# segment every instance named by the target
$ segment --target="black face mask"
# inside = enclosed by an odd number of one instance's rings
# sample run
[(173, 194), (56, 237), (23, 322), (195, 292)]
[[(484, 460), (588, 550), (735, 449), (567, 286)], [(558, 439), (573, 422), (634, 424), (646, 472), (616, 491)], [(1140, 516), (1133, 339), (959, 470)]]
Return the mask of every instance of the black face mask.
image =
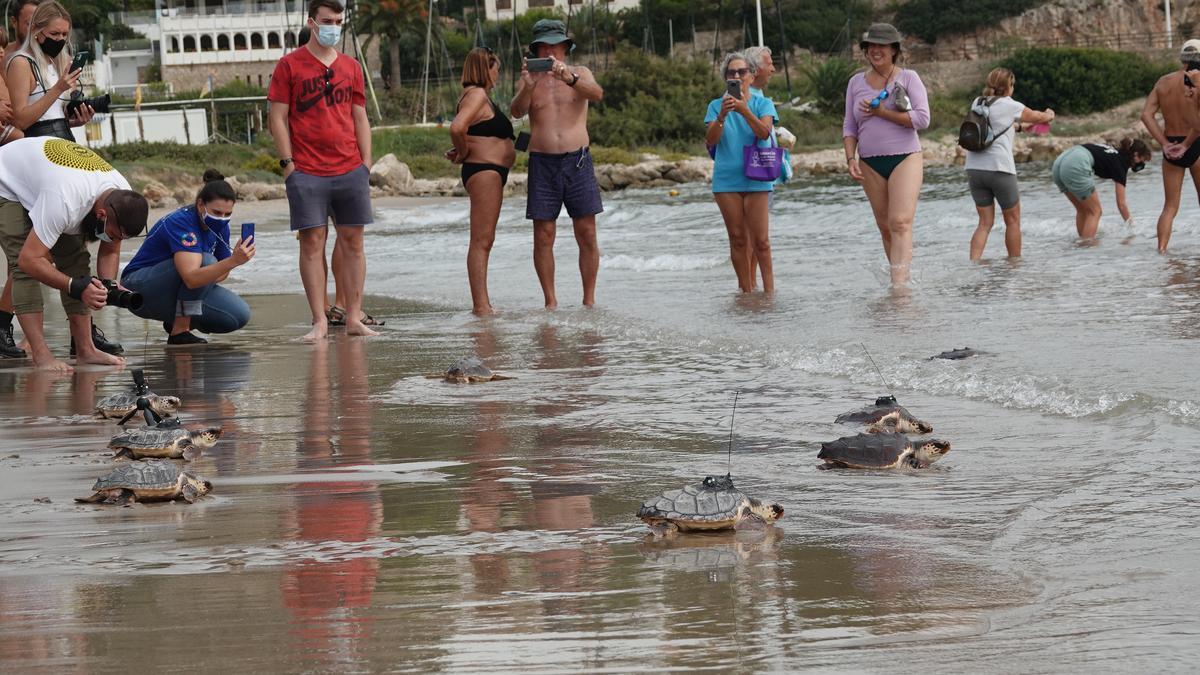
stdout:
[(1145, 167), (1145, 162), (1139, 162), (1131, 165), (1131, 170), (1136, 173), (1142, 171)]
[(92, 242), (99, 240), (98, 233), (104, 228), (104, 222), (99, 219), (90, 209), (88, 215), (84, 217), (81, 223), (80, 228), (86, 240)]
[(43, 40), (40, 44), (41, 50), (50, 58), (54, 58), (58, 56), (66, 46), (66, 40), (55, 40), (45, 36)]

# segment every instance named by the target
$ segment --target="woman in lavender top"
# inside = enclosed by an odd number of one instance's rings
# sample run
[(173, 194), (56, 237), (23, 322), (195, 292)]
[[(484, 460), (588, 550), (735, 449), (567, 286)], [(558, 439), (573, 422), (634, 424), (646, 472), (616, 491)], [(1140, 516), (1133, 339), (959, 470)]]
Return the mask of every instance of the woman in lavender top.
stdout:
[(930, 118), (926, 90), (918, 75), (913, 71), (899, 67), (896, 62), (901, 52), (901, 35), (891, 24), (878, 23), (870, 26), (860, 45), (870, 67), (852, 77), (847, 86), (843, 132), (846, 156), (851, 177), (862, 183), (870, 203), (891, 269), (891, 280), (894, 285), (908, 282), (912, 254), (912, 229), (918, 197), (923, 181), (923, 160), (917, 131), (928, 127)]

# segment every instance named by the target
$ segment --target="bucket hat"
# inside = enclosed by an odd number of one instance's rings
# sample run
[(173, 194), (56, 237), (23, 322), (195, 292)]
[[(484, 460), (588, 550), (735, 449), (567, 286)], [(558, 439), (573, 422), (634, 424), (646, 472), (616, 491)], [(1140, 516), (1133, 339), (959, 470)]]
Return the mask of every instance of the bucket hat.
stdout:
[(535, 53), (535, 45), (541, 43), (552, 45), (564, 42), (571, 43), (567, 51), (572, 52), (575, 47), (574, 41), (568, 36), (565, 24), (561, 20), (551, 19), (541, 19), (533, 25), (533, 38), (529, 46), (530, 53)]
[(898, 30), (890, 24), (886, 23), (874, 23), (869, 26), (868, 30), (864, 33), (859, 47), (865, 51), (867, 44), (876, 44), (887, 45), (898, 44), (902, 42), (902, 37)]
[(1193, 38), (1186, 41), (1182, 46), (1180, 53), (1181, 60), (1188, 61), (1193, 61), (1200, 60), (1200, 39), (1195, 39)]

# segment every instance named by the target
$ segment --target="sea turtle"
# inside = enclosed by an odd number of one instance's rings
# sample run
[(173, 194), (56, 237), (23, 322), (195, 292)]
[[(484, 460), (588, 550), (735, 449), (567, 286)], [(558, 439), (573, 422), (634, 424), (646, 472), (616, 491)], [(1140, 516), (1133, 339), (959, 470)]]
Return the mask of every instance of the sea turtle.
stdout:
[(97, 480), (93, 488), (94, 494), (89, 497), (75, 499), (81, 503), (100, 503), (127, 504), (135, 502), (164, 501), (183, 499), (190, 503), (200, 496), (209, 493), (213, 487), (211, 483), (184, 472), (175, 463), (164, 460), (147, 460), (130, 462), (119, 466)]
[(818, 458), (824, 460), (826, 468), (836, 467), (872, 469), (894, 468), (904, 466), (915, 468), (925, 468), (950, 451), (950, 442), (936, 440), (913, 440), (901, 433), (884, 432), (871, 434), (864, 433), (840, 438), (822, 445)]
[[(102, 399), (97, 403), (95, 412), (97, 417), (102, 418), (121, 419), (136, 409), (139, 394), (132, 390), (112, 394)], [(161, 396), (151, 393), (146, 395), (152, 410), (162, 417), (169, 417), (175, 414), (181, 406), (181, 399), (174, 396)]]
[(678, 531), (709, 531), (759, 528), (773, 523), (783, 516), (784, 510), (778, 503), (768, 505), (747, 496), (735, 488), (731, 476), (723, 477), (706, 477), (701, 483), (674, 490), (668, 490), (646, 501), (638, 510), (637, 516), (649, 525), (656, 536)]
[(929, 433), (933, 431), (932, 426), (915, 418), (903, 406), (899, 405), (894, 396), (883, 396), (877, 398), (873, 405), (839, 415), (835, 420), (836, 423), (854, 423), (867, 424), (869, 432)]
[(173, 417), (156, 425), (124, 430), (112, 438), (108, 447), (118, 451), (113, 458), (127, 457), (133, 459), (140, 459), (146, 457), (182, 459), (190, 461), (199, 457), (203, 449), (212, 447), (221, 435), (221, 428), (217, 427), (193, 431), (185, 428)]
[(941, 359), (946, 360), (961, 360), (984, 353), (969, 347), (963, 347), (941, 352), (935, 356), (929, 357), (929, 360)]
[(493, 373), (479, 358), (472, 356), (458, 359), (443, 373), (426, 375), (427, 378), (440, 379), (453, 383), (476, 383), (497, 380), (507, 380), (512, 378)]

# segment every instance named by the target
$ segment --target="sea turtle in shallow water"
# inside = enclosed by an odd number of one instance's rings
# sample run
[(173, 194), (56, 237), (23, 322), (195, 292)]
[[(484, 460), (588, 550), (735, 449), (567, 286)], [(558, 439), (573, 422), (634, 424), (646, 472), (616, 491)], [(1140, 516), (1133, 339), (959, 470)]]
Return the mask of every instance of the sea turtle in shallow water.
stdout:
[(969, 347), (963, 347), (941, 352), (934, 356), (929, 357), (929, 360), (941, 359), (946, 360), (960, 360), (985, 353)]
[(901, 433), (884, 432), (871, 434), (862, 433), (852, 436), (847, 436), (822, 445), (818, 458), (824, 460), (826, 468), (836, 467), (870, 469), (895, 468), (905, 466), (913, 468), (925, 468), (950, 451), (950, 442), (936, 440), (913, 440)]
[(664, 492), (646, 501), (638, 510), (637, 516), (649, 525), (654, 534), (661, 535), (676, 531), (709, 531), (758, 528), (772, 524), (783, 516), (784, 510), (778, 503), (768, 505), (747, 496), (735, 488), (731, 476), (721, 477), (708, 476), (699, 484)]
[(877, 398), (873, 405), (866, 406), (860, 409), (842, 414), (835, 419), (835, 423), (857, 423), (869, 425), (868, 432), (929, 433), (933, 431), (932, 426), (916, 418), (897, 402), (894, 396), (884, 396)]
[(444, 373), (426, 375), (427, 378), (440, 379), (453, 383), (476, 383), (497, 380), (507, 380), (513, 378), (500, 375), (493, 372), (477, 357), (472, 356), (458, 359)]
[(140, 459), (145, 457), (183, 459), (190, 461), (199, 457), (203, 450), (213, 446), (220, 436), (222, 431), (220, 427), (191, 431), (183, 427), (176, 419), (172, 418), (156, 425), (124, 430), (112, 438), (108, 447), (118, 451), (113, 458), (127, 457), (133, 459)]
[[(121, 419), (136, 409), (139, 395), (136, 391), (131, 390), (110, 395), (97, 402), (95, 411), (97, 418)], [(151, 393), (146, 395), (152, 410), (162, 417), (169, 417), (174, 415), (181, 406), (181, 399), (174, 396), (161, 396)]]
[(94, 494), (89, 497), (75, 499), (81, 503), (98, 503), (127, 504), (135, 502), (166, 501), (181, 499), (191, 503), (197, 498), (210, 492), (213, 487), (211, 483), (184, 472), (175, 463), (165, 460), (133, 461), (119, 466), (97, 480), (93, 488)]

